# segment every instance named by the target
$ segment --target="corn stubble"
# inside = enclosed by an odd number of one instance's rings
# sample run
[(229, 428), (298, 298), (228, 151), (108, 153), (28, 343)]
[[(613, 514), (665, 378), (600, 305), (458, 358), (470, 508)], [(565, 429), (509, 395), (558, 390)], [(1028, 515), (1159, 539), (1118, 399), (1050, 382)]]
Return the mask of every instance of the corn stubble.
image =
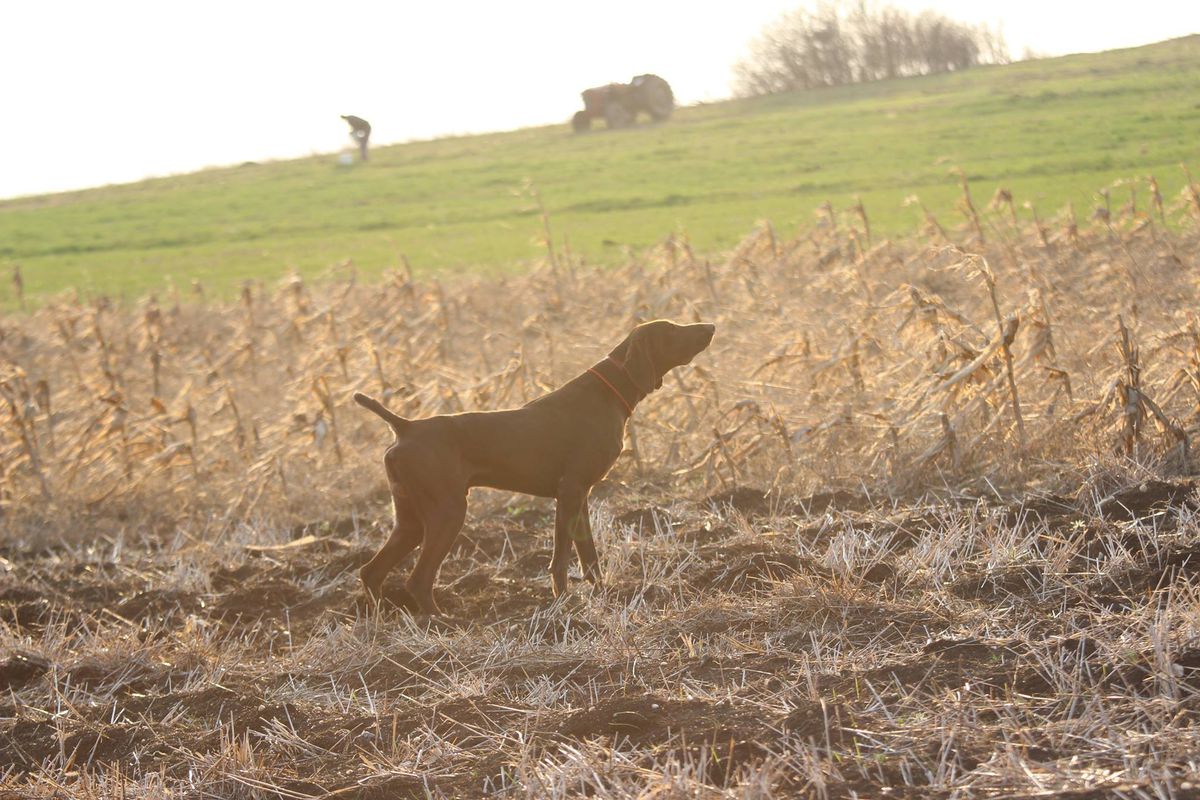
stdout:
[[(698, 256), (679, 233), (615, 271), (589, 268), (556, 243), (543, 213), (547, 263), (524, 277), (417, 280), (407, 263), (370, 285), (346, 263), (312, 284), (293, 275), (275, 286), (248, 284), (233, 304), (170, 292), (129, 307), (66, 295), (0, 321), (0, 685), (0, 789), (18, 796), (143, 797), (574, 796), (627, 797), (915, 796), (1194, 796), (1200, 748), (1200, 594), (1192, 576), (1200, 545), (1192, 447), (1200, 410), (1200, 323), (1196, 322), (1200, 191), (1192, 182), (1171, 206), (1152, 177), (1107, 188), (1091, 221), (1042, 215), (1002, 188), (981, 211), (961, 170), (963, 226), (937, 220), (916, 197), (921, 233), (904, 242), (872, 238), (867, 208), (821, 206), (812, 227), (789, 239), (765, 223), (719, 260)], [(636, 410), (625, 450), (593, 510), (607, 587), (551, 604), (545, 572), (552, 510), (544, 501), (479, 491), (460, 548), (442, 571), (449, 620), (429, 626), (396, 611), (367, 617), (355, 609), (355, 567), (371, 555), (388, 509), (380, 459), (389, 434), (347, 401), (357, 389), (379, 395), (406, 417), (509, 407), (540, 395), (601, 357), (636, 321), (658, 317), (716, 322), (714, 345)]]

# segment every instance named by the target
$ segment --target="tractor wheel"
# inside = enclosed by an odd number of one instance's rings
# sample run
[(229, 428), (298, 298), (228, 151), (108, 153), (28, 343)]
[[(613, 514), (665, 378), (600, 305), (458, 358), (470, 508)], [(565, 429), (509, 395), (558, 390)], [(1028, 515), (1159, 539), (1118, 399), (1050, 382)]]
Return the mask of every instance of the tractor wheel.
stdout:
[(606, 104), (604, 111), (605, 118), (608, 128), (613, 129), (623, 128), (631, 125), (634, 121), (634, 114), (621, 103), (617, 101), (611, 101)]
[(634, 81), (640, 95), (641, 104), (649, 113), (655, 121), (662, 121), (669, 118), (674, 108), (674, 98), (673, 93), (667, 81), (656, 75), (648, 74), (636, 77)]
[(590, 130), (592, 121), (590, 114), (586, 110), (575, 112), (572, 121), (572, 126), (575, 133), (584, 133)]

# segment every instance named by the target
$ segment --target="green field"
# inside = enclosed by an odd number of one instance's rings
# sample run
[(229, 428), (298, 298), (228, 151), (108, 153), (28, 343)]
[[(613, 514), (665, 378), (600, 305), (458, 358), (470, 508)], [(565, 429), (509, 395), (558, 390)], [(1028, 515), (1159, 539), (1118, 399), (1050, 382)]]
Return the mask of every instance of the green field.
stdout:
[[(667, 124), (574, 137), (565, 125), (377, 148), (366, 166), (337, 167), (332, 156), (233, 167), (88, 191), (0, 202), (0, 267), (20, 265), (30, 297), (74, 287), (126, 296), (198, 278), (213, 292), (227, 293), (245, 277), (274, 278), (290, 268), (311, 275), (348, 258), (368, 274), (395, 265), (403, 253), (417, 270), (507, 269), (542, 256), (540, 215), (525, 186), (532, 180), (550, 213), (555, 239), (591, 261), (614, 261), (675, 231), (687, 233), (697, 250), (728, 248), (764, 217), (785, 232), (810, 222), (822, 201), (843, 209), (861, 195), (875, 230), (895, 234), (914, 230), (918, 212), (901, 201), (915, 193), (938, 215), (957, 223), (955, 166), (966, 170), (981, 206), (999, 185), (1049, 215), (1072, 200), (1083, 216), (1096, 201), (1095, 191), (1116, 180), (1154, 174), (1170, 196), (1184, 184), (1180, 162), (1200, 161), (1200, 36), (1147, 47), (976, 69), (968, 72), (684, 108)], [(4, 280), (0, 303), (12, 305), (11, 289)]]

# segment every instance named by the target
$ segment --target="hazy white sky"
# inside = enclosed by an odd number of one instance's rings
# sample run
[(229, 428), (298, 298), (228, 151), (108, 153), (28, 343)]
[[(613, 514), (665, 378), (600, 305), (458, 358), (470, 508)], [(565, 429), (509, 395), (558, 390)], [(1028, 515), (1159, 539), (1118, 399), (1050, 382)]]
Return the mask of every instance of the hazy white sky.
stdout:
[[(175, 0), (9, 0), (0, 6), (0, 197), (84, 187), (194, 170), (202, 167), (341, 150), (351, 145), (341, 114), (358, 114), (373, 123), (373, 144), (564, 121), (578, 108), (581, 89), (648, 71), (670, 80), (681, 103), (728, 97), (731, 67), (763, 25), (805, 0), (743, 0), (708, 3), (678, 0), (517, 0), (478, 2), (210, 0), (186, 3)], [(964, 21), (1000, 24), (1015, 56), (1027, 47), (1049, 55), (1136, 45), (1200, 31), (1200, 4), (1190, 0), (1071, 0), (894, 0), (894, 4), (914, 10), (932, 8)]]

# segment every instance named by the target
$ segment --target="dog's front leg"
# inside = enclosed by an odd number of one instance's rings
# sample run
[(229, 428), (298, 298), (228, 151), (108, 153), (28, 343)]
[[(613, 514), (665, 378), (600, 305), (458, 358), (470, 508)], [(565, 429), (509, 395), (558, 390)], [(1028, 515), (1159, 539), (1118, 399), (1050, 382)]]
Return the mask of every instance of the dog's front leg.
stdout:
[[(554, 544), (551, 565), (551, 576), (554, 595), (558, 597), (567, 591), (567, 572), (573, 544), (578, 542), (578, 537), (585, 534), (590, 545), (591, 538), (586, 515), (586, 504), (588, 489), (576, 482), (565, 479), (559, 483), (557, 498)], [(591, 549), (594, 557), (594, 544)]]
[(588, 494), (585, 493), (579, 514), (579, 524), (572, 538), (581, 566), (584, 577), (596, 587), (601, 587), (601, 579), (597, 553), (590, 523), (590, 514), (588, 502)]

